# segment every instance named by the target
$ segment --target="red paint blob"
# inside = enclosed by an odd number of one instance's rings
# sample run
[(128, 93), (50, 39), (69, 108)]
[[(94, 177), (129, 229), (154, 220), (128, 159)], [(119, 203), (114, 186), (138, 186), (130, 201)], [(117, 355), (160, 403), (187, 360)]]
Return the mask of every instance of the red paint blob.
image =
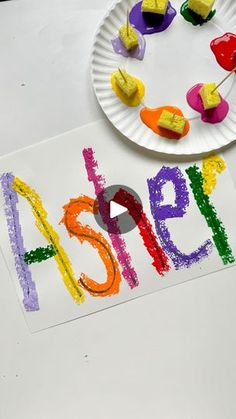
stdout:
[(163, 110), (166, 110), (175, 114), (183, 117), (184, 116), (182, 112), (179, 108), (171, 106), (165, 106), (153, 109), (144, 107), (140, 112), (140, 117), (143, 123), (146, 125), (156, 133), (162, 137), (170, 139), (173, 139), (178, 140), (182, 138), (187, 135), (190, 129), (190, 125), (188, 121), (186, 119), (186, 123), (183, 134), (179, 134), (158, 126), (158, 121), (160, 117)]
[(199, 92), (203, 85), (202, 83), (196, 85), (189, 90), (186, 97), (188, 102), (189, 106), (201, 114), (201, 118), (203, 122), (209, 123), (213, 124), (218, 123), (224, 120), (228, 114), (229, 108), (228, 102), (226, 101), (221, 97), (221, 103), (215, 108), (209, 110), (205, 110), (203, 106), (203, 105)]
[(217, 61), (221, 67), (228, 71), (232, 71), (236, 66), (236, 35), (232, 33), (225, 33), (224, 35), (220, 37), (215, 39), (211, 42), (210, 46), (214, 54)]

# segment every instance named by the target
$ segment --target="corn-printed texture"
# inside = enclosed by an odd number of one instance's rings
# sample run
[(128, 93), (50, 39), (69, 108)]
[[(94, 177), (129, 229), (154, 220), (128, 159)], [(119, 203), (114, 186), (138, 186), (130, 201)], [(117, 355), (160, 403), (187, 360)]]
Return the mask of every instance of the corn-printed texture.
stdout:
[(216, 186), (217, 182), (217, 174), (221, 173), (226, 169), (226, 165), (224, 161), (220, 156), (216, 155), (212, 155), (203, 159), (202, 166), (203, 184), (203, 188), (204, 194), (209, 195), (212, 193)]
[(67, 289), (71, 295), (77, 303), (82, 303), (84, 300), (84, 295), (82, 289), (79, 287), (78, 282), (74, 274), (71, 263), (64, 249), (61, 245), (59, 236), (47, 220), (47, 213), (42, 204), (42, 202), (37, 192), (20, 179), (16, 177), (14, 178), (12, 187), (16, 192), (27, 200), (32, 208), (32, 212), (35, 218), (35, 223), (37, 227), (42, 234), (49, 243), (54, 248), (56, 253), (54, 257), (57, 264), (65, 285)]

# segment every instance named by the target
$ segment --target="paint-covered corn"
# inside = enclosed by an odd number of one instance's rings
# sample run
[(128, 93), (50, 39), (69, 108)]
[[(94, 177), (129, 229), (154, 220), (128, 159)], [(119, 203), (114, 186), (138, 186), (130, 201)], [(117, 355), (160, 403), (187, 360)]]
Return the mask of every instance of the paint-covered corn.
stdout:
[(186, 123), (186, 119), (183, 117), (175, 114), (166, 110), (163, 110), (160, 117), (158, 121), (158, 126), (169, 130), (174, 132), (178, 134), (182, 134), (184, 130)]
[(130, 50), (137, 46), (138, 46), (139, 41), (138, 39), (138, 35), (134, 28), (129, 24), (128, 27), (125, 25), (121, 26), (119, 30), (119, 37), (122, 43), (127, 50)]
[(215, 1), (216, 0), (188, 0), (188, 8), (195, 12), (195, 13), (199, 15), (204, 19), (206, 19), (210, 13), (214, 5)]
[(129, 74), (124, 69), (122, 70), (118, 70), (113, 73), (117, 84), (124, 94), (128, 97), (130, 97), (136, 93), (138, 88), (136, 80)]
[(166, 13), (167, 8), (168, 4), (168, 0), (143, 0), (142, 3), (142, 12), (147, 12), (165, 15)]
[(220, 104), (221, 100), (221, 98), (218, 91), (216, 90), (212, 93), (215, 88), (216, 88), (216, 84), (214, 83), (206, 83), (205, 85), (204, 83), (199, 92), (200, 96), (201, 97), (204, 109), (207, 110), (215, 108)]

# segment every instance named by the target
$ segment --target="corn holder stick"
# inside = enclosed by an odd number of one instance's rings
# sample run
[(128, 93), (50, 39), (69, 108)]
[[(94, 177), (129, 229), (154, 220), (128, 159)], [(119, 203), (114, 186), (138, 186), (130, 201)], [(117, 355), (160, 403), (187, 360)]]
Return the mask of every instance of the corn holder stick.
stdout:
[(212, 94), (228, 79), (236, 70), (236, 66), (221, 82), (217, 85), (211, 93)]
[(119, 67), (118, 70), (120, 73), (126, 84), (127, 81), (123, 73)]
[(127, 35), (129, 38), (129, 9), (127, 9)]

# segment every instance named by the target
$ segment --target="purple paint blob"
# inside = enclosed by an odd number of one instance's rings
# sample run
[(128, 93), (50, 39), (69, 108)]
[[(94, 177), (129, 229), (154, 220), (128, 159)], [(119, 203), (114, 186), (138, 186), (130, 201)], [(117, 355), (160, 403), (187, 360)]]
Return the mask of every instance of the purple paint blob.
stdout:
[(32, 278), (31, 273), (28, 266), (24, 260), (24, 255), (26, 251), (23, 240), (20, 223), (18, 210), (17, 209), (18, 197), (16, 191), (11, 187), (14, 177), (11, 173), (6, 173), (1, 176), (1, 186), (2, 186), (5, 203), (4, 207), (7, 223), (9, 238), (13, 255), (15, 260), (15, 265), (20, 284), (24, 295), (23, 302), (26, 311), (35, 311), (39, 310), (38, 296), (35, 284)]
[(130, 23), (140, 32), (144, 35), (145, 34), (151, 34), (161, 32), (167, 29), (171, 24), (177, 13), (175, 9), (174, 9), (169, 1), (166, 13), (167, 14), (163, 15), (152, 13), (142, 12), (141, 8), (142, 4), (142, 0), (133, 7), (130, 13), (129, 18)]
[(138, 37), (139, 42), (138, 46), (130, 50), (127, 50), (120, 39), (119, 36), (112, 40), (111, 42), (114, 50), (117, 54), (121, 54), (122, 56), (127, 57), (135, 58), (139, 60), (143, 60), (146, 48), (146, 41), (143, 36), (140, 32), (136, 30)]
[(98, 196), (98, 200), (100, 213), (104, 224), (108, 226), (108, 233), (112, 243), (114, 249), (117, 255), (118, 260), (121, 264), (123, 276), (126, 280), (131, 289), (139, 285), (137, 274), (134, 268), (131, 263), (131, 258), (130, 254), (126, 251), (126, 244), (121, 236), (119, 228), (114, 218), (113, 221), (110, 217), (108, 206), (104, 196), (105, 188), (105, 180), (103, 176), (96, 173), (98, 166), (97, 162), (94, 157), (94, 153), (92, 148), (88, 148), (83, 150), (83, 155), (86, 169), (89, 181), (93, 183), (96, 196)]
[(229, 105), (227, 101), (221, 97), (221, 102), (216, 108), (208, 110), (204, 110), (203, 104), (200, 96), (199, 92), (204, 83), (200, 83), (191, 88), (187, 93), (186, 97), (188, 103), (191, 108), (195, 110), (201, 114), (201, 118), (203, 122), (209, 123), (213, 124), (221, 122), (225, 119), (228, 113), (229, 109)]
[[(189, 205), (189, 195), (185, 178), (184, 178), (182, 173), (178, 167), (172, 168), (163, 166), (157, 175), (153, 178), (147, 180), (149, 191), (150, 204), (152, 215), (155, 221), (155, 226), (157, 234), (160, 239), (162, 247), (171, 258), (176, 269), (185, 268), (189, 268), (193, 263), (200, 262), (203, 258), (207, 257), (212, 250), (213, 246), (211, 240), (208, 240), (195, 251), (188, 255), (181, 252), (175, 245), (171, 239), (170, 233), (166, 225), (165, 221), (170, 218), (182, 218), (186, 213), (187, 208)], [(175, 205), (161, 205), (164, 200), (164, 196), (162, 191), (164, 186), (168, 181), (173, 183), (175, 194)]]

